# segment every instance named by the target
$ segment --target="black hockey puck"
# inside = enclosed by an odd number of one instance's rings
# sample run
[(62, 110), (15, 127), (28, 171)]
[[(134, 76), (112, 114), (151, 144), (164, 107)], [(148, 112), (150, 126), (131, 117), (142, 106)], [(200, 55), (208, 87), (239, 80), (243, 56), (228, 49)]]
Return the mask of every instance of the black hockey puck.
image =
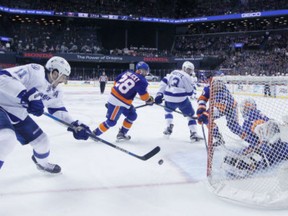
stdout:
[(164, 159), (160, 159), (158, 162), (159, 165), (162, 165), (164, 161), (162, 160)]

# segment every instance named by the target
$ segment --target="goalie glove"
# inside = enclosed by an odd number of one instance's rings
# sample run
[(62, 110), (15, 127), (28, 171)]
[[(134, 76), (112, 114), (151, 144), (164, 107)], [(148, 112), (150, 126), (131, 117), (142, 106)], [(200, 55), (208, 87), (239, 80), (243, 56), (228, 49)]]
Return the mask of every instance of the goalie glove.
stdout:
[(68, 131), (72, 132), (75, 139), (80, 140), (86, 140), (88, 139), (90, 134), (92, 133), (89, 127), (86, 125), (82, 123), (81, 124), (78, 120), (73, 122), (72, 121), (71, 126), (74, 126), (72, 127), (68, 127), (67, 131)]

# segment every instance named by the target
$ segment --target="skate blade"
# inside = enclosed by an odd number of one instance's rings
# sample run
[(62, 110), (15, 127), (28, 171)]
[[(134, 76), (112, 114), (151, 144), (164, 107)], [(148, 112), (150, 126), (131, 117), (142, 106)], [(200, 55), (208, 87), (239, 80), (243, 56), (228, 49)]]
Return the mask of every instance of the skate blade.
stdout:
[(122, 142), (129, 141), (131, 138), (127, 139), (116, 139), (116, 141), (117, 143)]
[(205, 139), (203, 138), (199, 138), (195, 139), (190, 139), (191, 143), (195, 143), (200, 141)]

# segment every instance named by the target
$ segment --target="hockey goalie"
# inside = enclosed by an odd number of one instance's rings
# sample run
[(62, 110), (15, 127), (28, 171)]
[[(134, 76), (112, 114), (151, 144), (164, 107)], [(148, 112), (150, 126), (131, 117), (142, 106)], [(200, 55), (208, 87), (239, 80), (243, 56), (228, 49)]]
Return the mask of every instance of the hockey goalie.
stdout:
[(241, 113), (244, 119), (244, 122), (242, 127), (243, 133), (246, 135), (242, 138), (248, 143), (248, 146), (236, 153), (231, 153), (224, 157), (224, 168), (227, 172), (233, 176), (237, 176), (244, 177), (252, 174), (259, 170), (265, 169), (279, 163), (284, 160), (288, 160), (288, 143), (281, 140), (281, 133), (284, 134), (284, 132), (280, 128), (284, 129), (284, 127), (280, 127), (279, 123), (263, 114), (261, 112), (257, 107), (256, 103), (252, 98), (248, 98), (243, 100), (240, 105)]
[[(208, 179), (210, 184), (217, 195), (223, 198), (229, 198), (229, 200), (238, 201), (242, 204), (251, 204), (263, 207), (269, 206), (269, 208), (279, 208), (287, 205), (288, 197), (288, 185), (287, 181), (288, 175), (288, 142), (286, 133), (287, 131), (287, 121), (278, 122), (265, 115), (257, 108), (257, 104), (251, 97), (240, 102), (240, 108), (241, 114), (244, 120), (241, 127), (244, 135), (242, 138), (242, 144), (238, 144), (237, 147), (231, 146), (230, 141), (226, 142), (227, 136), (223, 134), (224, 142), (220, 147), (216, 147), (213, 153), (212, 165), (212, 170)], [(276, 206), (274, 202), (279, 202)], [(219, 161), (217, 166), (217, 158)], [(219, 171), (216, 170), (219, 166)]]
[[(287, 95), (280, 94), (280, 89), (284, 89), (288, 88), (288, 79), (284, 77), (267, 78), (263, 77), (227, 76), (223, 77), (214, 77), (212, 81), (212, 86), (217, 85), (211, 89), (210, 96), (210, 108), (208, 133), (208, 150), (207, 173), (208, 184), (211, 191), (219, 197), (242, 204), (256, 207), (275, 208), (288, 208), (288, 119), (287, 110), (288, 104)], [(218, 102), (222, 103), (228, 99), (225, 95), (221, 96), (218, 92), (219, 88), (223, 90), (223, 85), (230, 92), (234, 99), (235, 103), (234, 109), (226, 106), (225, 113), (227, 114), (233, 110), (234, 115), (230, 118), (226, 115), (221, 115), (222, 109)], [(264, 89), (265, 83), (272, 82), (276, 90), (280, 95), (276, 98), (265, 98), (256, 94)], [(219, 136), (215, 136), (214, 129), (218, 129)], [(219, 137), (221, 137), (220, 144), (215, 145)]]

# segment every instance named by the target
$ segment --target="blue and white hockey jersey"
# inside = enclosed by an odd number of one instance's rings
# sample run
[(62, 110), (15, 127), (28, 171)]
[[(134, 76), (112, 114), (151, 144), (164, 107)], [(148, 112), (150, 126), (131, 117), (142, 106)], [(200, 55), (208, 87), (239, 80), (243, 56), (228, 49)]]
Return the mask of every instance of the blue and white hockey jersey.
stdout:
[(185, 72), (184, 72), (180, 70), (175, 70), (168, 74), (162, 79), (160, 83), (160, 87), (158, 93), (162, 93), (164, 94), (164, 98), (166, 102), (179, 103), (187, 99), (187, 97), (192, 95), (194, 90), (194, 88), (191, 77)]
[(28, 91), (33, 88), (37, 89), (41, 95), (44, 106), (48, 108), (48, 112), (63, 120), (69, 123), (73, 122), (73, 120), (68, 113), (63, 103), (62, 98), (62, 91), (60, 86), (53, 88), (45, 76), (45, 70), (43, 66), (38, 64), (26, 64), (26, 65), (5, 69), (0, 71), (0, 107), (5, 110), (13, 124), (17, 123), (25, 119), (28, 114), (26, 110), (20, 103), (20, 99), (17, 97), (21, 91), (26, 90)]

